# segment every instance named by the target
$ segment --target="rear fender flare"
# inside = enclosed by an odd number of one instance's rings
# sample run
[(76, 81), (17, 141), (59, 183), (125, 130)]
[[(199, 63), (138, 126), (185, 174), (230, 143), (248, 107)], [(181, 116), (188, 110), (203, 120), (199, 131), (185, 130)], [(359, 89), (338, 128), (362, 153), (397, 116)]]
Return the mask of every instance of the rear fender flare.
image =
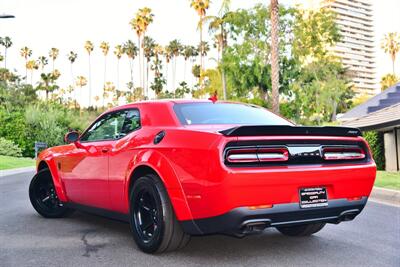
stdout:
[(178, 220), (188, 220), (192, 219), (192, 215), (189, 207), (182, 187), (178, 177), (176, 173), (170, 163), (168, 159), (160, 153), (154, 150), (149, 150), (140, 152), (134, 157), (129, 165), (127, 174), (125, 194), (125, 198), (129, 204), (129, 193), (131, 184), (131, 180), (136, 170), (141, 167), (144, 166), (151, 168), (160, 178), (164, 185), (166, 189)]

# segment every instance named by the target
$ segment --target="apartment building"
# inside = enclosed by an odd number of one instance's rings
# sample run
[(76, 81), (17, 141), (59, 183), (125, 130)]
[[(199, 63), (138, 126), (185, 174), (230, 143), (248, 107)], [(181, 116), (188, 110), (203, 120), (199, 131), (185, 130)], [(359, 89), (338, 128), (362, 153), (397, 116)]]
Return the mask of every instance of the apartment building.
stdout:
[(313, 8), (328, 7), (337, 14), (337, 22), (343, 39), (335, 45), (337, 46), (331, 48), (332, 52), (341, 59), (343, 64), (348, 69), (356, 94), (362, 94), (375, 95), (380, 91), (377, 79), (376, 69), (374, 25), (373, 14), (373, 6), (372, 1), (368, 0), (304, 0), (298, 2), (305, 8)]

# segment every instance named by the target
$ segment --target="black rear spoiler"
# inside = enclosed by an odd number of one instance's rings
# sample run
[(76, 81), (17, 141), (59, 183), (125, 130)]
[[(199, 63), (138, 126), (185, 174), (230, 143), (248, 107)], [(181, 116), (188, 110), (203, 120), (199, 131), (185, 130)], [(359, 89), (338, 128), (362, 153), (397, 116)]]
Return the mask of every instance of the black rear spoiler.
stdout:
[(251, 125), (253, 126), (240, 126), (231, 128), (224, 130), (218, 132), (226, 136), (262, 136), (285, 135), (295, 135), (318, 136), (340, 136), (351, 137), (362, 136), (361, 131), (357, 128), (328, 126), (320, 127), (297, 126), (277, 125), (271, 126), (267, 126), (261, 125), (257, 126)]

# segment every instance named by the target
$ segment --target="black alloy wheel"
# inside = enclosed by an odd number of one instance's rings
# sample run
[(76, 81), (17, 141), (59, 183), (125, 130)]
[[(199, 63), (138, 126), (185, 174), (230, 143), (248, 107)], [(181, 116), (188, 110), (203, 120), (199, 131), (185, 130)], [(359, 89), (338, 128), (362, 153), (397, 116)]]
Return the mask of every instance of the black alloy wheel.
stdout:
[(167, 192), (163, 184), (157, 175), (149, 174), (136, 180), (133, 185), (130, 195), (130, 221), (132, 233), (137, 246), (143, 251), (147, 253), (158, 253), (176, 250), (184, 247), (190, 241), (190, 236), (184, 232), (180, 224), (177, 220)]
[(44, 217), (49, 218), (57, 218), (64, 217), (72, 213), (72, 210), (63, 206), (58, 197), (55, 189), (50, 171), (48, 169), (44, 169), (40, 171), (33, 177), (29, 187), (29, 195), (31, 203), (34, 208), (38, 213)]
[(134, 196), (134, 217), (136, 230), (140, 236), (143, 242), (147, 243), (151, 241), (155, 235), (158, 235), (161, 228), (159, 223), (162, 218), (159, 218), (159, 215), (162, 214), (162, 210), (158, 210), (162, 207), (156, 204), (156, 198), (154, 190), (152, 188), (144, 187)]

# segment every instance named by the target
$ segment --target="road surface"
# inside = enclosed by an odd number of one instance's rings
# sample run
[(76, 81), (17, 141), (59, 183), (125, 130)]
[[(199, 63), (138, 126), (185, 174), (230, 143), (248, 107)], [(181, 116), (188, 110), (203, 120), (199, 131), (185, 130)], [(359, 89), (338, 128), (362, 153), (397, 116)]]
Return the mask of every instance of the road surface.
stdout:
[(161, 255), (146, 255), (137, 249), (130, 234), (128, 225), (123, 223), (79, 212), (67, 219), (45, 219), (39, 216), (30, 205), (27, 191), (32, 172), (0, 177), (0, 266), (353, 266), (400, 266), (400, 208), (369, 202), (361, 215), (352, 222), (346, 222), (339, 225), (328, 225), (315, 236), (306, 238), (291, 238), (283, 236), (274, 229), (268, 229), (261, 235), (247, 237), (243, 239), (221, 236), (194, 237), (186, 248), (180, 251)]

